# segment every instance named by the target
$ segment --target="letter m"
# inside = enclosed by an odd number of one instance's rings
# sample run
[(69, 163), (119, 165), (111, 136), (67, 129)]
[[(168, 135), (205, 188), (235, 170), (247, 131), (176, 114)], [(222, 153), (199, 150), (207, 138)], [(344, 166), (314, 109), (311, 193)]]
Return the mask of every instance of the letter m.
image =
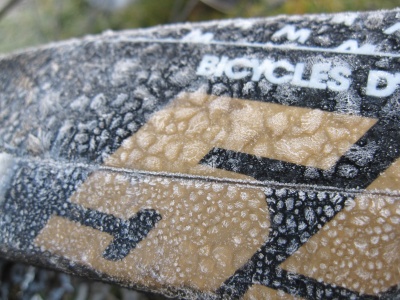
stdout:
[(301, 28), (303, 29), (296, 30), (296, 27), (292, 25), (287, 25), (282, 28), (273, 34), (272, 39), (278, 39), (284, 36), (286, 36), (289, 41), (296, 41), (296, 40), (300, 43), (305, 43), (309, 37), (311, 33), (311, 30), (306, 28)]

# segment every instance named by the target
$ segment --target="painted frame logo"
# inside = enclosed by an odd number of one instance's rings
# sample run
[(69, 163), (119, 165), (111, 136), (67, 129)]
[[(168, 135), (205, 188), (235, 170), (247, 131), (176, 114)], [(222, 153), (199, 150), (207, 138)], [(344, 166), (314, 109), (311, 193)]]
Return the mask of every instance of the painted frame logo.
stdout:
[[(89, 240), (94, 229), (83, 229), (82, 225), (113, 235), (115, 240), (103, 252), (103, 259), (121, 261), (115, 273), (130, 279), (135, 273), (121, 271), (122, 265), (131, 266), (147, 260), (143, 267), (147, 271), (156, 268), (158, 264), (165, 265), (174, 260), (184, 276), (172, 284), (179, 284), (182, 280), (205, 292), (211, 286), (218, 287), (217, 294), (233, 297), (243, 296), (253, 286), (260, 285), (293, 293), (310, 297), (307, 286), (319, 287), (334, 297), (360, 296), (357, 292), (338, 286), (346, 285), (349, 280), (357, 280), (361, 291), (375, 292), (369, 278), (363, 282), (353, 271), (345, 278), (320, 282), (313, 276), (306, 276), (311, 271), (303, 268), (302, 258), (307, 256), (307, 242), (312, 241), (313, 247), (326, 249), (321, 237), (324, 226), (331, 227), (338, 217), (346, 223), (345, 207), (353, 204), (355, 212), (360, 201), (373, 201), (374, 196), (352, 195), (351, 191), (368, 188), (375, 180), (370, 171), (381, 152), (386, 160), (379, 165), (390, 165), (395, 157), (387, 157), (385, 146), (376, 141), (374, 132), (382, 130), (379, 119), (325, 112), (318, 110), (206, 95), (200, 92), (192, 94), (182, 94), (166, 108), (158, 112), (133, 136), (125, 141), (122, 145), (106, 162), (107, 166), (117, 169), (123, 168), (162, 172), (239, 179), (238, 174), (264, 182), (281, 182), (289, 185), (285, 187), (251, 189), (235, 187), (235, 183), (220, 183), (216, 190), (207, 191), (207, 184), (199, 182), (197, 187), (172, 179), (166, 183), (158, 182), (148, 198), (144, 197), (150, 185), (145, 182), (130, 183), (126, 178), (104, 171), (92, 175), (71, 198), (72, 204), (66, 209), (69, 222), (54, 215), (36, 240), (37, 245), (50, 251), (80, 261), (80, 254), (88, 245), (77, 247), (78, 239), (72, 254), (62, 241), (55, 241), (55, 235), (66, 239), (65, 229), (72, 234), (66, 241), (73, 241), (77, 230)], [(215, 209), (221, 216), (209, 215), (223, 220), (220, 226), (210, 226), (203, 217), (197, 228), (190, 228), (202, 211), (213, 212), (209, 206), (216, 201), (198, 206), (201, 197), (194, 201), (184, 201), (181, 205), (194, 214), (183, 215), (180, 222), (168, 210), (172, 209), (168, 203), (180, 202), (173, 191), (180, 188), (179, 198), (191, 198), (194, 192), (204, 193), (203, 198), (220, 197), (219, 202), (223, 202), (230, 186), (241, 194), (232, 198), (238, 206), (237, 212), (246, 214), (237, 224), (239, 230), (249, 230), (249, 234), (254, 236), (253, 247), (241, 253), (244, 258), (232, 276), (222, 281), (213, 272), (217, 272), (225, 278), (233, 268), (227, 266), (240, 250), (246, 235), (236, 236), (224, 215), (229, 214), (229, 208), (220, 203)], [(167, 221), (168, 232), (176, 230), (183, 241), (195, 240), (197, 229), (206, 228), (200, 237), (206, 241), (199, 245), (189, 242), (184, 244), (192, 251), (186, 254), (177, 241), (172, 244), (180, 251), (155, 264), (148, 260), (159, 252), (177, 252), (162, 241), (174, 239), (156, 225)], [(270, 152), (262, 146), (273, 143), (280, 151), (291, 138), (298, 143), (297, 155), (293, 157), (281, 151)], [(315, 159), (322, 143), (332, 148), (340, 141), (348, 146), (341, 148), (342, 156), (319, 155), (320, 161)], [(83, 261), (98, 270), (113, 274), (111, 263), (99, 263), (100, 257), (94, 256)], [(132, 218), (125, 210), (128, 203), (143, 207)], [(272, 123), (271, 128), (279, 132), (265, 133), (266, 127), (262, 121), (258, 126), (250, 116)], [(114, 210), (118, 203), (121, 207), (111, 213), (121, 215), (122, 219), (112, 220), (112, 215), (103, 215), (107, 206)], [(183, 262), (186, 255), (201, 257), (198, 266)], [(345, 136), (338, 133), (330, 142), (321, 132), (342, 132), (349, 131)], [(356, 151), (372, 151), (375, 159), (357, 156)], [(256, 202), (251, 214), (246, 217), (247, 205), (244, 200)], [(298, 153), (308, 153), (314, 156), (314, 160), (303, 165), (304, 157)], [(359, 249), (344, 237), (346, 247), (355, 252)], [(137, 195), (122, 206), (121, 199), (127, 194)], [(218, 138), (214, 135), (223, 132), (224, 126), (228, 126), (230, 134)], [(143, 238), (150, 246), (134, 250)], [(104, 190), (102, 186), (125, 191), (118, 194)], [(163, 277), (173, 277), (174, 272), (159, 270)], [(388, 202), (384, 208), (394, 212), (397, 206)], [(338, 277), (343, 270), (342, 266), (331, 272)], [(149, 199), (160, 198), (161, 193), (165, 199), (147, 204)], [(85, 212), (77, 213), (75, 207), (88, 207)], [(391, 238), (384, 247), (396, 247)], [(371, 219), (379, 217), (371, 212), (364, 217)], [(370, 174), (363, 174), (361, 167), (368, 168)], [(374, 242), (361, 245), (373, 249)], [(311, 183), (313, 188), (296, 189)], [(196, 271), (205, 274), (196, 280)], [(118, 228), (119, 233), (114, 234), (109, 228)], [(394, 284), (399, 280), (395, 277), (388, 280)], [(324, 264), (327, 258), (317, 256)], [(123, 261), (131, 253), (131, 261)], [(102, 194), (104, 201), (95, 200)], [(284, 128), (284, 118), (290, 120)], [(287, 281), (285, 286), (279, 285), (280, 281)], [(202, 259), (204, 250), (208, 259)], [(96, 189), (95, 197), (89, 194)], [(211, 280), (206, 280), (204, 275), (210, 276)], [(391, 267), (386, 263), (383, 270)], [(302, 124), (298, 128), (291, 124)], [(182, 232), (180, 227), (189, 228)], [(316, 264), (311, 257), (310, 264)], [(299, 273), (289, 271), (299, 269)]]
[[(24, 147), (39, 151), (34, 137), (15, 151), (10, 187), (1, 199), (1, 243), (7, 256), (12, 248), (36, 255), (46, 253), (108, 276), (118, 282), (158, 291), (171, 290), (184, 291), (192, 297), (260, 299), (268, 297), (318, 299), (374, 299), (396, 295), (400, 278), (400, 209), (398, 199), (400, 172), (400, 145), (398, 96), (400, 83), (397, 54), (379, 52), (374, 44), (359, 46), (357, 41), (344, 38), (333, 48), (317, 47), (309, 42), (316, 35), (312, 19), (307, 27), (299, 27), (286, 22), (279, 25), (269, 38), (273, 42), (288, 41), (297, 45), (244, 43), (240, 44), (217, 40), (219, 28), (204, 33), (195, 29), (176, 40), (149, 37), (127, 40), (124, 45), (106, 44), (115, 51), (124, 51), (107, 76), (88, 78), (102, 88), (93, 92), (88, 84), (80, 87), (88, 96), (80, 95), (62, 109), (71, 110), (71, 119), (55, 130), (48, 153), (38, 159), (23, 155)], [(175, 61), (184, 69), (181, 73), (169, 59), (153, 68), (154, 51), (172, 59), (178, 52), (183, 55)], [(37, 98), (30, 92), (12, 100), (42, 106), (40, 91)], [(349, 27), (358, 19), (332, 18), (330, 25)], [(2, 118), (3, 127), (21, 135), (7, 116)], [(395, 22), (380, 33), (384, 36), (396, 34), (398, 26)], [(134, 92), (126, 83), (127, 78), (137, 81)], [(57, 74), (55, 57), (53, 64), (46, 72)], [(166, 90), (167, 82), (176, 86), (160, 96), (161, 90)], [(71, 69), (60, 71), (61, 78), (67, 78)], [(42, 120), (55, 122), (49, 112)], [(9, 145), (18, 140), (10, 133)], [(36, 123), (25, 117), (32, 129)], [(366, 13), (359, 22), (369, 19)], [(87, 60), (94, 59), (88, 50)], [(106, 85), (112, 86), (108, 95)]]

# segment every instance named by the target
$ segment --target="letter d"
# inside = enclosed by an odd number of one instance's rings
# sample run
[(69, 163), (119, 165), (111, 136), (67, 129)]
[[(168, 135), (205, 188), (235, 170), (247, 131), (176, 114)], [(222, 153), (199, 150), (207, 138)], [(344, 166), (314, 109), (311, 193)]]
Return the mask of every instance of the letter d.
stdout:
[[(395, 73), (394, 75), (390, 73), (382, 71), (375, 70), (371, 70), (369, 73), (366, 91), (366, 94), (370, 96), (381, 97), (386, 97), (391, 95), (396, 90), (397, 86), (400, 82), (400, 73)], [(384, 86), (380, 86), (381, 83), (384, 83)]]

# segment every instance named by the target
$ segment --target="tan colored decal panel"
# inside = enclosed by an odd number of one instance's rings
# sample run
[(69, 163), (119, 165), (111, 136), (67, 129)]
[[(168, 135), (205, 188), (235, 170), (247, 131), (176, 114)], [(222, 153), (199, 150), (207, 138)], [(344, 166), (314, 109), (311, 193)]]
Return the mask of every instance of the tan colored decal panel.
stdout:
[[(280, 266), (289, 271), (299, 273), (329, 283), (355, 290), (361, 293), (376, 294), (384, 291), (400, 282), (400, 203), (397, 197), (380, 195), (363, 195), (350, 202), (344, 210), (337, 214), (333, 220), (326, 225), (294, 254)], [(400, 176), (400, 160), (398, 160), (390, 167), (367, 188), (370, 190), (375, 189), (398, 188), (395, 184)]]
[(71, 200), (76, 203), (127, 219), (142, 208), (155, 208), (164, 217), (149, 234), (125, 259), (115, 262), (105, 260), (101, 254), (107, 246), (104, 239), (98, 237), (108, 235), (57, 217), (52, 217), (48, 224), (36, 239), (35, 243), (50, 251), (83, 263), (99, 271), (152, 288), (163, 286), (185, 286), (206, 291), (211, 291), (217, 288), (237, 269), (245, 263), (262, 244), (268, 236), (269, 217), (263, 192), (257, 189), (241, 188), (225, 184), (159, 179), (152, 178), (151, 182), (140, 181), (135, 182), (124, 176), (102, 172), (98, 172), (89, 178)]
[(376, 119), (326, 112), (306, 108), (292, 107), (277, 104), (208, 95), (199, 92), (191, 94), (183, 93), (169, 106), (158, 112), (134, 135), (124, 141), (122, 145), (105, 163), (110, 166), (155, 171), (174, 172), (235, 178), (243, 177), (233, 172), (224, 172), (199, 165), (199, 161), (214, 147), (217, 147), (323, 169), (331, 167), (370, 127), (376, 123)]
[(370, 185), (368, 186), (368, 190), (372, 190), (389, 191), (387, 192), (394, 191), (399, 191), (400, 189), (400, 160), (397, 160), (384, 172)]
[[(110, 261), (103, 258), (102, 253), (111, 239), (109, 235), (64, 219), (53, 216), (35, 240), (35, 244), (47, 250), (121, 279), (154, 289), (171, 286), (198, 289), (204, 292), (215, 290), (240, 267), (245, 264), (268, 238), (270, 223), (265, 195), (261, 188), (253, 188), (226, 183), (214, 183), (197, 180), (187, 180), (158, 177), (134, 177), (118, 173), (99, 171), (92, 174), (69, 200), (73, 203), (124, 219), (132, 218), (140, 209), (155, 209), (163, 218), (141, 243), (120, 261)], [(275, 104), (205, 95), (199, 92), (191, 94), (183, 93), (168, 106), (155, 114), (136, 134), (125, 140), (120, 148), (106, 160), (105, 165), (118, 168), (177, 173), (238, 179), (252, 179), (243, 175), (199, 165), (199, 161), (214, 147), (222, 148), (324, 169), (328, 168), (377, 121), (372, 119)], [(267, 288), (252, 287), (248, 295), (264, 295)]]

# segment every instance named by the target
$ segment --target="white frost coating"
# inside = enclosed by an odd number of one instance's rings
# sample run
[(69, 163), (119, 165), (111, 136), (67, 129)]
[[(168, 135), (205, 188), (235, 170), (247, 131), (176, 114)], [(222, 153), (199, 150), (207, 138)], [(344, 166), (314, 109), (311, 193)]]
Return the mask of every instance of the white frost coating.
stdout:
[(338, 93), (336, 97), (335, 98), (337, 105), (337, 111), (340, 112), (350, 114), (359, 114), (360, 112), (362, 100), (358, 93), (351, 89), (351, 90), (346, 91)]
[(115, 64), (113, 68), (113, 72), (111, 77), (112, 81), (112, 84), (115, 86), (122, 84), (126, 81), (126, 78), (128, 78), (133, 75), (138, 75), (137, 70), (140, 65), (139, 61), (135, 59), (123, 59), (121, 60), (120, 60)]
[(344, 14), (340, 14), (334, 15), (331, 21), (332, 23), (339, 24), (343, 23), (344, 24), (347, 26), (352, 26), (354, 22), (358, 17), (358, 14), (356, 13), (342, 13)]
[(182, 40), (186, 42), (201, 43), (208, 43), (212, 41), (214, 36), (214, 34), (209, 32), (203, 33), (201, 30), (197, 29), (192, 31), (182, 38)]
[(383, 26), (384, 28), (384, 23), (385, 15), (379, 12), (373, 12), (368, 14), (366, 20), (364, 21), (364, 25), (367, 29), (374, 30), (382, 30)]
[(4, 153), (0, 153), (0, 205), (5, 199), (5, 192), (7, 188), (10, 183), (14, 169), (13, 170), (14, 163), (15, 165), (14, 159), (11, 155)]
[(246, 30), (251, 28), (256, 23), (255, 21), (257, 20), (253, 19), (248, 19), (250, 20), (243, 19), (239, 19), (238, 22), (235, 22), (234, 25), (236, 28), (240, 28)]
[(85, 111), (85, 110), (89, 104), (90, 103), (90, 99), (83, 95), (74, 100), (70, 105), (71, 109), (75, 110), (76, 111), (81, 111), (81, 112)]

